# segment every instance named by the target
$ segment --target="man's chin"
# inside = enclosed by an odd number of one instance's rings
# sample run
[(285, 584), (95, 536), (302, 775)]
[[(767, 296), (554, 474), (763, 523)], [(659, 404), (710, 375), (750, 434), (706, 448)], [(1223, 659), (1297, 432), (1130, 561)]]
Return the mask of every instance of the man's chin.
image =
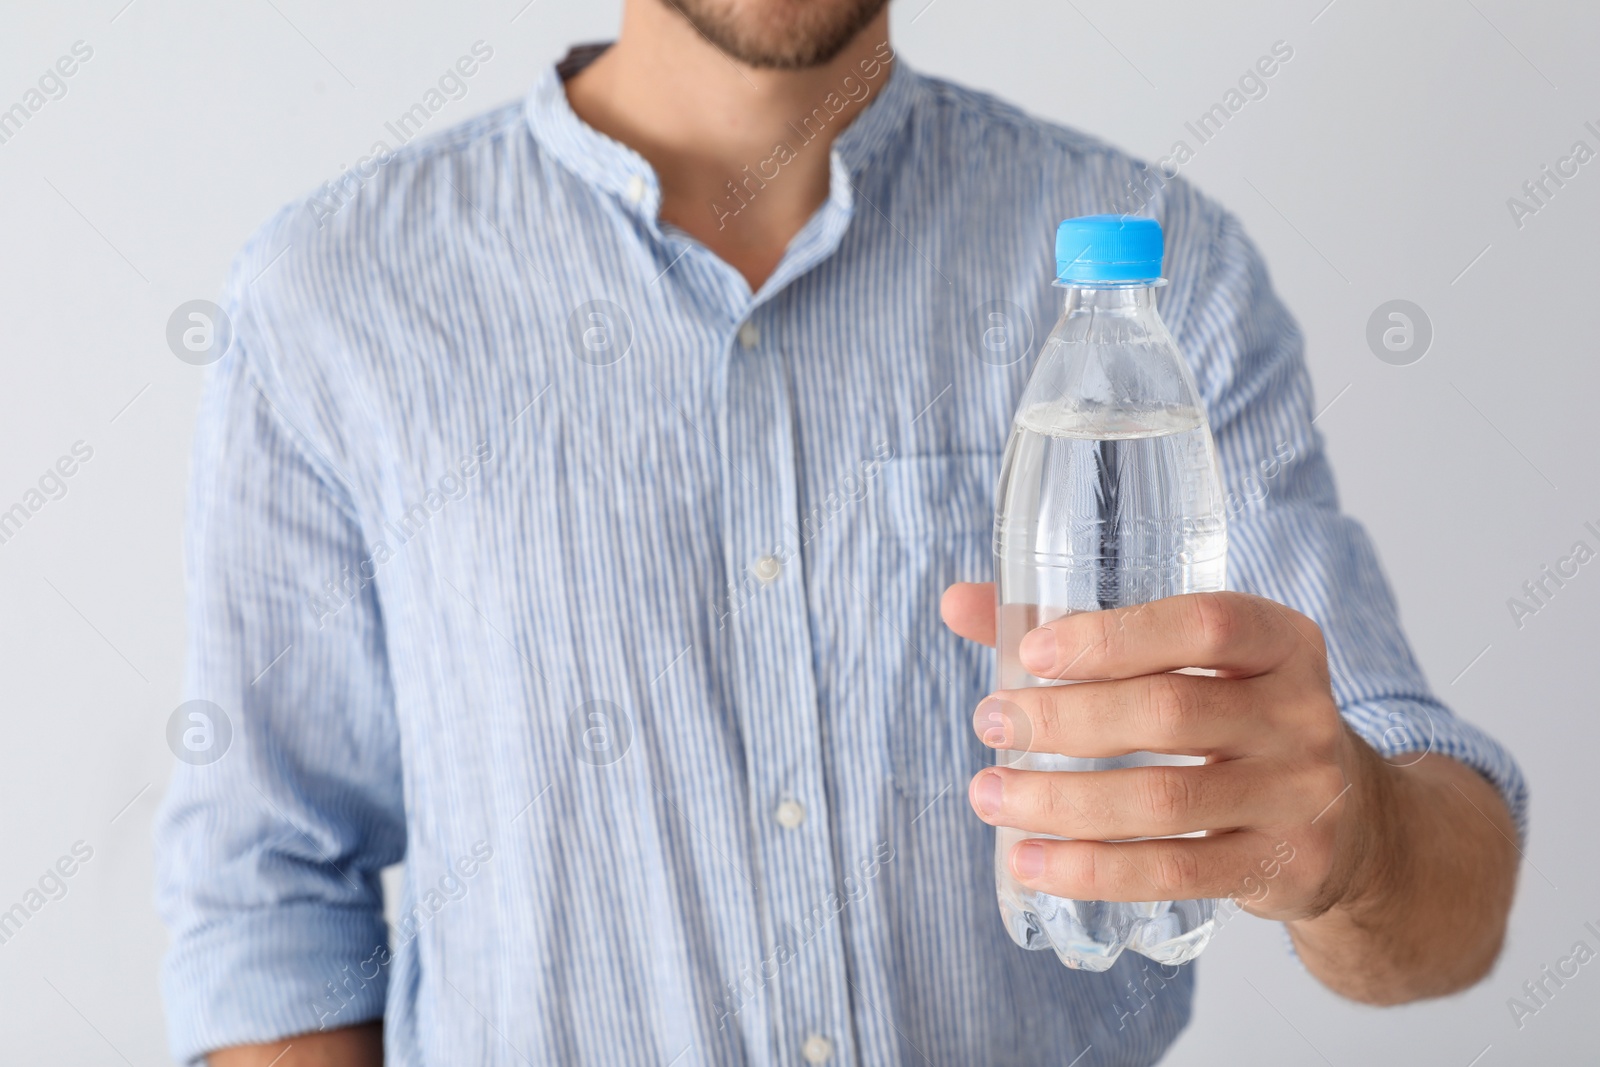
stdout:
[(659, 0), (689, 22), (711, 44), (732, 59), (757, 69), (802, 70), (823, 66), (835, 59), (886, 6), (889, 0), (817, 0), (813, 3), (794, 0)]

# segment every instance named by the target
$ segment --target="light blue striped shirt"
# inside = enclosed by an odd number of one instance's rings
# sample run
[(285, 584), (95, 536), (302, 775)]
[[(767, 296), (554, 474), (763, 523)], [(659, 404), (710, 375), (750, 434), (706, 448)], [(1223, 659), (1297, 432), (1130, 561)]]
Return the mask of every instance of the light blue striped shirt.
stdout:
[[(996, 911), (991, 830), (970, 811), (963, 791), (987, 758), (969, 723), (992, 682), (992, 653), (946, 631), (937, 604), (948, 583), (991, 577), (991, 521), (999, 459), (1032, 353), (1058, 314), (1051, 237), (1059, 219), (1117, 209), (1141, 180), (1168, 240), (1162, 314), (1198, 378), (1230, 492), (1230, 584), (1296, 606), (1325, 628), (1337, 698), (1352, 724), (1385, 753), (1441, 751), (1482, 769), (1523, 818), (1526, 790), (1507, 752), (1437, 702), (1414, 661), (1368, 538), (1340, 510), (1317, 432), (1300, 336), (1237, 221), (1180, 180), (1159, 182), (1122, 152), (898, 64), (832, 148), (830, 195), (759, 290), (658, 216), (660, 188), (644, 159), (578, 120), (552, 67), (524, 101), (402, 149), (272, 220), (241, 254), (226, 299), (234, 343), (210, 374), (196, 438), (188, 558), (192, 631), (186, 697), (214, 702), (231, 724), (230, 748), (215, 763), (179, 766), (158, 825), (159, 904), (175, 938), (163, 972), (174, 1055), (384, 1017), (389, 1064), (1151, 1064), (1187, 1022), (1194, 968), (1163, 970), (1129, 954), (1107, 975), (1080, 973), (1010, 943)], [(405, 858), (404, 895), (386, 929), (378, 872)]]

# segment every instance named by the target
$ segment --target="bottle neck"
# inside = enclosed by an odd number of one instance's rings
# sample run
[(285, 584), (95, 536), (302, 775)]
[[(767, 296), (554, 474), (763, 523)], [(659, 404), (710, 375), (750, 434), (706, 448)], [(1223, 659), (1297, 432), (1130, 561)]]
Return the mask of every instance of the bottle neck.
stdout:
[[(1118, 425), (1122, 413), (1191, 412), (1201, 409), (1192, 376), (1157, 311), (1156, 296), (1159, 280), (1130, 284), (1076, 284), (1064, 287), (1065, 310), (1042, 348), (1018, 409), (1042, 404), (1063, 417), (1068, 414), (1097, 431)], [(1093, 419), (1105, 417), (1111, 421), (1097, 424)]]
[(1131, 284), (1114, 286), (1065, 286), (1064, 303), (1064, 314), (1070, 316), (1083, 313), (1136, 315), (1155, 310), (1155, 287), (1150, 285)]

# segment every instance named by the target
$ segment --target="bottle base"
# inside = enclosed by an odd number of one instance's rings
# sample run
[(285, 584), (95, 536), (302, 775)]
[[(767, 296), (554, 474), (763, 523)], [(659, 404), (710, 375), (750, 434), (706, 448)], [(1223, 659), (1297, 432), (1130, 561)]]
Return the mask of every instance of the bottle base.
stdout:
[(999, 902), (1004, 924), (1013, 941), (1027, 950), (1052, 950), (1067, 968), (1101, 973), (1113, 967), (1124, 951), (1130, 950), (1163, 965), (1179, 965), (1193, 960), (1207, 946), (1215, 930), (1215, 900), (1138, 903), (1073, 901), (1033, 892), (1014, 886), (1000, 888)]

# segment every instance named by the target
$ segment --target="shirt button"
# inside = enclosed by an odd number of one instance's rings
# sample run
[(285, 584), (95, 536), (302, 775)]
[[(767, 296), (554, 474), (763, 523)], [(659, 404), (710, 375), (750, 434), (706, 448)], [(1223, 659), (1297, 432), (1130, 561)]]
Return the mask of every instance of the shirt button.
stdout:
[(630, 177), (627, 187), (627, 198), (636, 205), (644, 199), (646, 192), (646, 182), (642, 176), (635, 174)]
[(777, 557), (769, 555), (758, 558), (752, 566), (752, 570), (756, 577), (765, 584), (770, 584), (777, 579), (781, 571), (781, 562)]
[(823, 1064), (832, 1058), (834, 1049), (830, 1040), (820, 1034), (812, 1034), (805, 1041), (802, 1047), (802, 1056), (809, 1064)]
[(805, 816), (805, 808), (799, 803), (791, 799), (786, 799), (777, 806), (775, 813), (776, 820), (784, 829), (793, 830), (797, 828), (803, 823)]
[(741, 346), (747, 350), (754, 348), (759, 344), (760, 334), (758, 329), (753, 322), (747, 321), (741, 325), (738, 335)]

